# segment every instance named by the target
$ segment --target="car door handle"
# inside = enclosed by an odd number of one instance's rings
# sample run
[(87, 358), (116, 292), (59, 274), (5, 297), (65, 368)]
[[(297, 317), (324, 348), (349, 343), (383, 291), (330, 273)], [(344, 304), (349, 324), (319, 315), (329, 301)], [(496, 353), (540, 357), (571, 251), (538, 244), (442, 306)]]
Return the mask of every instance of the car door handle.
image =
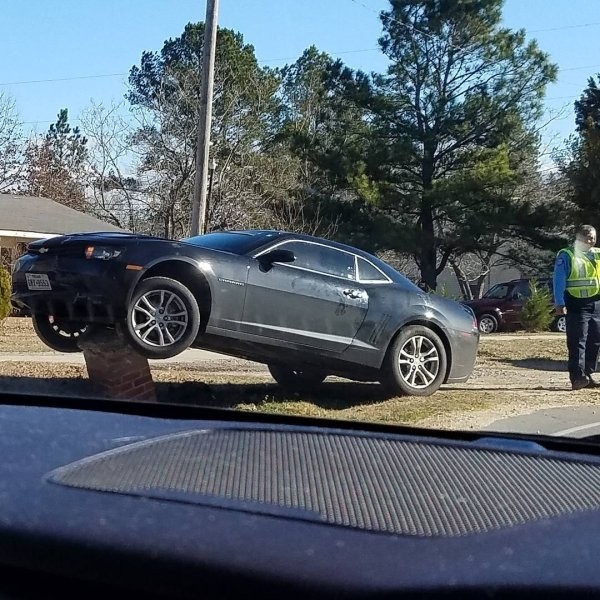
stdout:
[(355, 299), (362, 298), (364, 294), (362, 290), (350, 289), (345, 289), (347, 290), (343, 290), (343, 294), (349, 297), (350, 298)]

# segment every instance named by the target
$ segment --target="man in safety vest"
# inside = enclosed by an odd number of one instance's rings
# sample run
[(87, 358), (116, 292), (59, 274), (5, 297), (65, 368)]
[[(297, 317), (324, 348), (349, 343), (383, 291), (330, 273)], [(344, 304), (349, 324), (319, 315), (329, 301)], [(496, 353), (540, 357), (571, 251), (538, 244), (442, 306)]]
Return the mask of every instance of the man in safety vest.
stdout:
[(573, 391), (588, 387), (600, 387), (591, 377), (596, 368), (600, 346), (600, 248), (594, 247), (596, 240), (596, 229), (590, 225), (583, 225), (578, 229), (573, 246), (561, 250), (556, 257), (553, 281), (555, 308), (566, 315), (566, 327), (568, 354), (568, 369)]

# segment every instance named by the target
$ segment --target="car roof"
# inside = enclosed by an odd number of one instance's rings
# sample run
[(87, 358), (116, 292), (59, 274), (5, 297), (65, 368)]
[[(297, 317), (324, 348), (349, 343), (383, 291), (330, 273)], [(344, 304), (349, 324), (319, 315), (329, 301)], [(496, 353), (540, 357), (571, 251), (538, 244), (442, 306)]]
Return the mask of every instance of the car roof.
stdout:
[(275, 230), (228, 230), (214, 233), (231, 233), (240, 234), (265, 238), (265, 242), (270, 241), (278, 237), (281, 241), (285, 240), (294, 239), (298, 240), (324, 244), (348, 252), (363, 256), (370, 259), (376, 258), (378, 261), (377, 257), (369, 253), (358, 248), (323, 238), (306, 234)]
[(517, 283), (521, 282), (538, 281), (548, 281), (552, 278), (548, 276), (544, 276), (542, 277), (537, 277), (519, 278), (511, 280), (504, 283)]

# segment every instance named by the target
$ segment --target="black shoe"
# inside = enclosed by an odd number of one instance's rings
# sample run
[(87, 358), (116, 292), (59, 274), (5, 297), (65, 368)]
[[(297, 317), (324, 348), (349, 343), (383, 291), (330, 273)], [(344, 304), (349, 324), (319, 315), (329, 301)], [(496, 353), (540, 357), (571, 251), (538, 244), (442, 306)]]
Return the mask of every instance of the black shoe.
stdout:
[(593, 388), (600, 388), (600, 382), (595, 381), (591, 376), (588, 376), (588, 387)]
[(582, 389), (590, 386), (590, 380), (586, 378), (584, 379), (578, 379), (572, 382), (572, 391), (574, 391)]

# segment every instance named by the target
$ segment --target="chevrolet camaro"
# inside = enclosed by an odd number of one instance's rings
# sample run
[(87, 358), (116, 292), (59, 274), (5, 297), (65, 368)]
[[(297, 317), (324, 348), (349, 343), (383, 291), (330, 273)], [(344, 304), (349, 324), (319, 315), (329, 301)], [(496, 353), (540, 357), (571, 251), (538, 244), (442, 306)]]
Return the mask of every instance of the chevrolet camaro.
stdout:
[(472, 309), (450, 300), (424, 292), (379, 258), (355, 248), (311, 236), (273, 231), (252, 230), (217, 232), (178, 241), (128, 233), (74, 234), (32, 242), (13, 268), (13, 306), (30, 312), (38, 336), (51, 348), (64, 352), (79, 351), (78, 343), (96, 327), (120, 328), (133, 348), (147, 358), (161, 359), (175, 356), (191, 346), (267, 364), (274, 379), (283, 386), (294, 387), (320, 384), (329, 374), (362, 381), (381, 381), (395, 394), (430, 395), (445, 382), (466, 382), (473, 369), (480, 337)]

